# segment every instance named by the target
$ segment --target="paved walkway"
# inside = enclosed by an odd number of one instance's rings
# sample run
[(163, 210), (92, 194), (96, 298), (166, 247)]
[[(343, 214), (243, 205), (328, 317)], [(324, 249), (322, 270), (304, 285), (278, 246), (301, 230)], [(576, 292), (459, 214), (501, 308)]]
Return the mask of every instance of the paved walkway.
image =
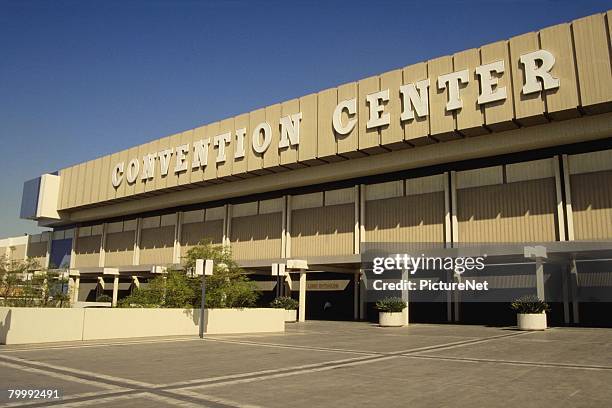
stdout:
[[(340, 322), (309, 322), (301, 324), (290, 324), (285, 334), (212, 336), (203, 341), (193, 337), (158, 338), (20, 346), (0, 346), (0, 406), (41, 407), (237, 407), (443, 407), (494, 407), (511, 406), (534, 407), (609, 407), (612, 396), (612, 329), (557, 328), (542, 332), (520, 332), (510, 329), (475, 326), (441, 325), (414, 325), (403, 328), (382, 328), (366, 323)], [(7, 389), (59, 388), (63, 395), (60, 401), (7, 401)]]

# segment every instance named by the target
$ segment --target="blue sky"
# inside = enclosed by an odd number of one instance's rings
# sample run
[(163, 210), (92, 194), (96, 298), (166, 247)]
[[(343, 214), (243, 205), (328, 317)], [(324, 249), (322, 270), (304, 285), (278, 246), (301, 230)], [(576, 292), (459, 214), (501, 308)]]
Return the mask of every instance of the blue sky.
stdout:
[(608, 9), (611, 1), (429, 1), (425, 2), (359, 1), (168, 1), (0, 1), (0, 140), (2, 147), (2, 167), (0, 171), (0, 237), (37, 231), (35, 223), (18, 219), (22, 182), (42, 174), (186, 129), (406, 65), (477, 46)]

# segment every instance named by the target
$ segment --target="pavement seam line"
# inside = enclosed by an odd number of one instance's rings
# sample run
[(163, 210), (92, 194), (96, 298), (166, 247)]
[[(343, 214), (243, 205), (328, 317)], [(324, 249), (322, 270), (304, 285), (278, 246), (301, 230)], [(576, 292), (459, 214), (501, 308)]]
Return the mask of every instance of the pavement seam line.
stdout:
[(118, 383), (139, 388), (150, 388), (154, 386), (154, 384), (118, 377), (81, 370), (68, 367), (24, 359), (16, 357), (0, 355), (0, 359), (8, 360), (16, 363), (20, 363), (26, 366), (31, 365), (31, 366), (47, 368), (59, 372), (63, 372), (71, 374), (94, 378), (103, 383), (109, 384)]
[(0, 365), (32, 373), (41, 374), (56, 378), (67, 381), (90, 385), (109, 390), (120, 391), (123, 387), (111, 384), (97, 382), (64, 373), (54, 372), (46, 370), (33, 367), (30, 367), (11, 362), (0, 361)]
[(201, 341), (201, 338), (185, 338), (171, 339), (165, 338), (163, 339), (155, 339), (135, 341), (130, 341), (101, 343), (87, 344), (89, 343), (81, 344), (57, 345), (51, 345), (35, 347), (11, 348), (6, 348), (0, 347), (0, 355), (6, 353), (12, 353), (30, 351), (40, 351), (62, 349), (60, 350), (69, 349), (91, 348), (102, 347), (125, 346), (143, 344), (151, 344), (166, 343), (170, 342), (174, 343), (178, 342)]
[(612, 370), (612, 366), (581, 365), (568, 364), (562, 363), (551, 363), (532, 361), (508, 360), (485, 359), (479, 358), (457, 357), (438, 356), (416, 355), (402, 355), (402, 357), (411, 358), (452, 361), (466, 362), (483, 363), (491, 363), (513, 365), (520, 365), (547, 368), (561, 368), (581, 370), (585, 370), (608, 371)]
[(219, 386), (237, 384), (284, 377), (313, 372), (325, 371), (338, 368), (347, 367), (383, 361), (409, 353), (413, 353), (436, 349), (442, 349), (466, 346), (508, 337), (512, 337), (526, 333), (521, 332), (501, 335), (491, 336), (487, 338), (479, 338), (466, 341), (445, 344), (429, 347), (424, 347), (403, 351), (374, 355), (370, 357), (356, 358), (357, 361), (342, 363), (330, 363), (312, 368), (300, 369), (293, 368), (283, 372), (277, 371), (276, 374), (255, 376), (222, 382), (203, 382), (197, 386), (194, 380), (193, 385), (183, 388), (192, 389), (205, 388)]

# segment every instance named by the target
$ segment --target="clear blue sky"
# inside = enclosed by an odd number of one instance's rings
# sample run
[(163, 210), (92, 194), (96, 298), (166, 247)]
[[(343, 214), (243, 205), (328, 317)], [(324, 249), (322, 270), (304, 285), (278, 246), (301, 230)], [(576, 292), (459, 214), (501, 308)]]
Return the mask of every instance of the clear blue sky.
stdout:
[(181, 1), (160, 0), (142, 1), (0, 1), (0, 140), (2, 147), (2, 166), (0, 170), (0, 238), (37, 230), (35, 223), (18, 219), (22, 183), (30, 178), (189, 128), (396, 68), (609, 9), (611, 1), (429, 1), (425, 2), (357, 1)]

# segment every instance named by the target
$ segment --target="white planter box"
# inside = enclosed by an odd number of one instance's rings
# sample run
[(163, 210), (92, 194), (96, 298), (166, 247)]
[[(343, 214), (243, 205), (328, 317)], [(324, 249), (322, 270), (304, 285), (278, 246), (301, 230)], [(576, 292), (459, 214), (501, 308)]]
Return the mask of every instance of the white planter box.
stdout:
[(517, 324), (519, 330), (524, 330), (528, 331), (533, 330), (545, 330), (547, 327), (547, 319), (545, 311), (544, 313), (534, 314), (525, 314), (521, 313), (517, 314)]
[(405, 325), (406, 321), (405, 312), (379, 312), (379, 325), (382, 327), (400, 327)]
[(293, 322), (297, 321), (297, 310), (285, 310), (285, 322)]

